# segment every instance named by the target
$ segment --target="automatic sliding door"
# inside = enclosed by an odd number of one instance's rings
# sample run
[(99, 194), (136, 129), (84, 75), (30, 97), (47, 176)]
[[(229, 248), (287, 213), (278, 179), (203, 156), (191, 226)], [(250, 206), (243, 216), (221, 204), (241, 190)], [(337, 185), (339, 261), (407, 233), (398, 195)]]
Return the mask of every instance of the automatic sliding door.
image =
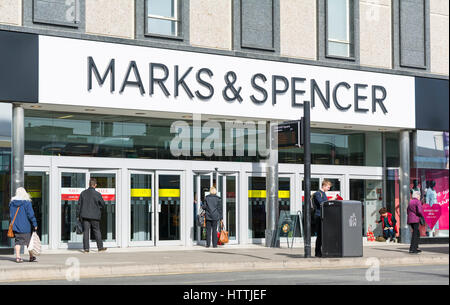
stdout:
[(227, 230), (229, 234), (229, 238), (230, 242), (237, 240), (236, 221), (237, 214), (236, 212), (237, 206), (236, 202), (237, 194), (237, 175), (227, 175), (225, 181), (224, 190), (225, 188), (223, 200), (225, 204), (224, 211), (225, 209), (224, 218), (224, 222)]
[(265, 238), (266, 218), (266, 177), (257, 177), (253, 176), (248, 178), (248, 222), (249, 238)]
[(158, 241), (176, 241), (181, 240), (181, 174), (158, 174), (158, 208), (159, 212), (158, 223)]
[(76, 234), (73, 230), (77, 220), (77, 214), (76, 216), (78, 202), (80, 193), (86, 189), (86, 173), (82, 172), (62, 172), (61, 175), (61, 241), (68, 243), (82, 243), (82, 235)]
[(38, 226), (38, 230), (37, 232), (40, 238), (43, 245), (48, 245), (49, 241), (49, 205), (48, 194), (49, 186), (48, 182), (49, 178), (47, 172), (38, 172), (26, 171), (24, 174), (24, 186), (30, 196), (32, 200), (32, 206), (34, 211)]
[[(90, 179), (95, 178), (97, 182), (97, 186), (96, 190), (101, 193), (106, 205), (106, 208), (102, 209), (101, 219), (100, 224), (101, 232), (103, 241), (110, 242), (114, 242), (116, 239), (116, 173), (100, 173), (90, 172)], [(91, 240), (94, 237), (91, 233)]]
[(153, 232), (154, 232), (153, 228), (154, 224), (153, 217), (153, 203), (152, 198), (153, 174), (131, 174), (131, 189), (130, 193), (131, 211), (131, 242), (142, 241), (154, 241)]

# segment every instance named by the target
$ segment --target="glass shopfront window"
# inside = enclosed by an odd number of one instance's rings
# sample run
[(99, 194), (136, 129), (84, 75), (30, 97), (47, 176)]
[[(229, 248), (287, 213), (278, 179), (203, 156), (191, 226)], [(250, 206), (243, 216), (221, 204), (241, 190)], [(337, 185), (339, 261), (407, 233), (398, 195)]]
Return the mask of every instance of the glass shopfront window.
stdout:
[[(246, 128), (239, 126), (231, 132), (231, 143), (226, 142), (225, 122), (218, 122), (221, 128), (222, 141), (218, 141), (217, 145), (221, 145), (222, 156), (215, 155), (207, 156), (203, 152), (211, 147), (205, 144), (212, 132), (204, 126), (202, 134), (193, 125), (192, 118), (184, 121), (190, 129), (190, 139), (187, 140), (190, 151), (189, 156), (176, 155), (171, 152), (171, 143), (178, 134), (171, 132), (171, 126), (177, 120), (154, 118), (131, 117), (97, 114), (52, 112), (36, 110), (25, 110), (25, 154), (34, 155), (76, 156), (97, 157), (167, 159), (192, 160), (227, 161), (240, 162), (260, 162), (260, 157), (255, 146), (259, 135), (266, 137), (265, 132), (251, 131)], [(193, 133), (201, 135), (201, 143), (193, 142)], [(229, 146), (233, 146), (233, 156), (227, 156), (226, 152)], [(194, 156), (194, 149), (198, 149), (199, 143), (202, 154)], [(249, 138), (256, 139), (249, 142)]]
[(10, 219), (9, 210), (9, 204), (11, 197), (11, 133), (12, 111), (12, 104), (0, 103), (0, 218), (1, 223), (0, 238), (0, 248), (7, 248), (11, 247), (11, 240), (7, 236)]
[[(226, 129), (225, 122), (219, 122), (220, 130), (222, 139), (215, 142), (211, 142), (212, 131), (208, 128), (203, 127), (203, 132), (199, 132), (198, 127), (194, 125), (191, 118), (184, 121), (190, 129), (188, 144), (190, 156), (174, 155), (171, 151), (171, 144), (176, 135), (170, 132), (172, 124), (177, 120), (154, 118), (131, 117), (84, 113), (71, 113), (51, 112), (39, 110), (25, 110), (25, 154), (36, 155), (76, 156), (99, 157), (195, 160), (247, 162), (259, 162), (263, 160), (258, 151), (258, 140), (261, 136), (266, 137), (265, 130), (261, 131), (256, 123), (252, 128), (252, 124), (239, 126), (232, 131)], [(382, 166), (382, 134), (378, 132), (368, 132), (348, 130), (312, 129), (311, 140), (311, 164), (332, 165), (375, 166)], [(303, 148), (279, 149), (279, 162), (302, 164), (304, 159)], [(388, 143), (388, 136), (386, 142), (387, 146), (388, 164), (390, 158), (398, 160), (398, 149), (390, 152), (394, 140)], [(215, 154), (208, 156), (204, 153), (206, 148), (216, 151), (212, 144), (220, 146), (218, 150), (222, 152), (222, 157)], [(197, 142), (193, 140), (193, 136), (201, 133), (201, 141)], [(227, 156), (226, 152), (232, 147), (232, 156)], [(203, 152), (199, 155), (193, 155), (197, 150)]]
[(423, 131), (419, 130), (413, 136), (413, 141), (415, 145), (413, 152), (413, 165), (411, 168), (411, 177), (410, 186), (411, 192), (420, 190), (425, 217), (426, 225), (420, 227), (421, 236), (426, 237), (449, 237), (449, 132)]
[[(340, 130), (318, 129), (311, 129), (311, 164), (332, 165), (372, 166), (382, 166), (382, 137), (380, 132), (371, 132)], [(304, 162), (304, 152), (302, 148), (279, 149), (279, 163), (298, 163), (300, 164)]]

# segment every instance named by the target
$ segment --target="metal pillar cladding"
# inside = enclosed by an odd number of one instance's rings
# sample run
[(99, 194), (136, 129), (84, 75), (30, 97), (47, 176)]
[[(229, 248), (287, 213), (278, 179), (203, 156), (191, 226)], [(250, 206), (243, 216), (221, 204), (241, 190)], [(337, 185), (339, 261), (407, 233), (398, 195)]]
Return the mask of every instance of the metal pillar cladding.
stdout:
[(14, 103), (12, 111), (12, 169), (11, 194), (14, 196), (18, 187), (24, 187), (24, 110), (22, 106)]
[(311, 197), (311, 161), (310, 138), (310, 102), (305, 100), (304, 105), (304, 131), (303, 129), (304, 137), (304, 179), (305, 183), (304, 198), (304, 210), (305, 224), (304, 233), (305, 231), (304, 240), (304, 252), (305, 258), (311, 257)]
[(266, 219), (265, 242), (265, 247), (279, 247), (279, 241), (276, 240), (276, 234), (279, 208), (278, 197), (278, 141), (277, 124), (275, 123), (268, 122), (267, 127), (267, 133), (270, 153), (266, 161)]
[(411, 235), (409, 227), (407, 223), (407, 209), (409, 204), (410, 198), (410, 131), (401, 131), (399, 144), (400, 154), (399, 182), (400, 188), (400, 239), (401, 243), (410, 243), (411, 239)]

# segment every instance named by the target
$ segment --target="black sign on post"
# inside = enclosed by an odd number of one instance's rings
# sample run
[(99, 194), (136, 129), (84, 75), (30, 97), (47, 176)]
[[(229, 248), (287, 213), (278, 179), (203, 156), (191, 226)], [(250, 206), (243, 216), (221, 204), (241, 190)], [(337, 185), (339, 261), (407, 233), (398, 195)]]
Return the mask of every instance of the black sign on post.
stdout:
[(291, 121), (282, 123), (277, 125), (278, 139), (278, 148), (297, 147), (302, 147), (304, 143), (303, 127), (304, 121), (303, 119), (296, 121)]

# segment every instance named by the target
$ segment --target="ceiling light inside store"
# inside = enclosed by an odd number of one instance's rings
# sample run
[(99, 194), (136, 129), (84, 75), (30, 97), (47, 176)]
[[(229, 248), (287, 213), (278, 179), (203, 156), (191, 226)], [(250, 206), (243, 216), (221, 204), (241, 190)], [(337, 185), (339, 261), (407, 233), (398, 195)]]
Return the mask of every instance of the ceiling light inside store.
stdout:
[(85, 111), (95, 111), (95, 109), (85, 109)]
[(343, 127), (348, 129), (353, 127), (350, 125), (346, 125)]
[(74, 116), (72, 115), (65, 115), (67, 116), (63, 116), (56, 118), (59, 119), (64, 119), (69, 118)]
[(182, 116), (182, 118), (187, 119), (192, 119), (192, 115), (186, 115)]
[(137, 112), (139, 113), (134, 113), (137, 115), (145, 115), (147, 113)]
[(36, 109), (41, 108), (43, 107), (38, 105), (37, 105), (33, 105), (29, 107)]

